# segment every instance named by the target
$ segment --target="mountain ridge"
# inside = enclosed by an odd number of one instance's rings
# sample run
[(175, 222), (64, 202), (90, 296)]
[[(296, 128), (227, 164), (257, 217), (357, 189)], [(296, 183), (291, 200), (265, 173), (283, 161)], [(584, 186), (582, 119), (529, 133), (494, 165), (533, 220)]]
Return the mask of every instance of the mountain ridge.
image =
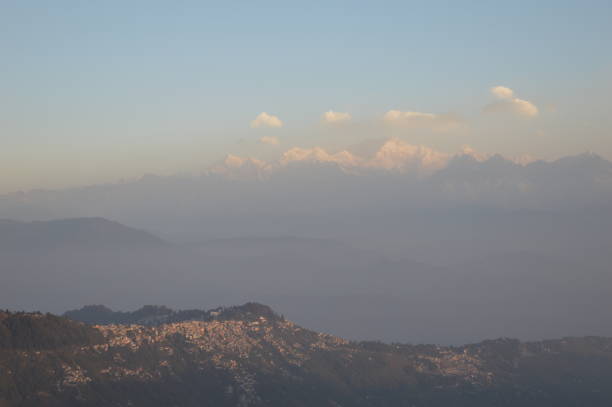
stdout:
[(168, 245), (164, 240), (148, 232), (126, 226), (118, 222), (101, 217), (81, 217), (42, 221), (34, 221), (28, 222), (0, 219), (0, 250), (11, 251), (38, 249), (55, 249), (68, 247), (93, 248), (97, 249), (112, 248), (135, 248), (160, 247)]
[[(197, 406), (346, 406), (422, 406), (493, 407), (608, 406), (612, 400), (612, 338), (589, 337), (530, 342), (504, 338), (455, 347), (430, 345), (386, 344), (378, 342), (350, 342), (337, 337), (305, 329), (273, 313), (273, 318), (265, 317), (273, 310), (261, 304), (248, 304), (225, 308), (211, 320), (190, 320), (153, 325), (89, 325), (48, 314), (0, 312), (0, 406)], [(32, 337), (34, 331), (38, 342), (22, 344), (9, 338)], [(58, 324), (65, 340), (57, 342)]]
[(202, 321), (206, 322), (215, 320), (222, 321), (238, 319), (250, 320), (262, 317), (272, 320), (281, 319), (280, 315), (276, 314), (269, 306), (254, 302), (249, 302), (239, 306), (219, 307), (207, 310), (194, 309), (174, 310), (166, 306), (152, 305), (146, 305), (134, 311), (114, 311), (103, 305), (87, 305), (81, 308), (65, 312), (62, 316), (68, 319), (92, 325), (125, 324), (155, 326), (170, 323), (176, 323), (194, 321)]

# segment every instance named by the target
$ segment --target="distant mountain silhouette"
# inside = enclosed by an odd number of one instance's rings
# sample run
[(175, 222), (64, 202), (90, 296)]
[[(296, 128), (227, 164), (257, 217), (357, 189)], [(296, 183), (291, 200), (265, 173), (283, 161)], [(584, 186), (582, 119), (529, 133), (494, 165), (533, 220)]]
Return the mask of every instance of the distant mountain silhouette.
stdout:
[[(148, 302), (188, 309), (256, 300), (282, 310), (299, 323), (352, 339), (377, 339), (448, 344), (467, 343), (483, 337), (511, 336), (530, 340), (571, 335), (612, 335), (609, 315), (599, 311), (612, 305), (609, 245), (612, 227), (604, 212), (589, 211), (579, 216), (563, 217), (539, 213), (507, 214), (488, 213), (419, 218), (394, 217), (394, 224), (370, 225), (369, 231), (388, 235), (395, 232), (398, 240), (406, 234), (397, 227), (403, 225), (426, 246), (444, 237), (450, 240), (422, 249), (438, 257), (445, 255), (447, 249), (461, 254), (460, 260), (441, 265), (416, 261), (409, 251), (405, 257), (353, 246), (334, 239), (308, 238), (288, 235), (214, 239), (191, 245), (164, 244), (148, 234), (102, 220), (81, 220), (33, 223), (38, 227), (61, 224), (104, 224), (115, 232), (101, 234), (106, 238), (81, 238), (87, 242), (80, 242), (73, 236), (88, 236), (93, 233), (88, 228), (51, 238), (36, 246), (22, 236), (23, 248), (0, 251), (0, 308), (19, 310), (40, 309), (59, 312), (89, 304), (110, 304), (114, 309), (129, 310)], [(207, 317), (198, 313), (180, 314), (165, 308), (149, 307), (133, 312), (119, 312), (87, 306), (75, 319), (95, 323), (119, 322), (147, 324), (180, 320), (186, 315), (199, 321)], [(2, 223), (1, 231), (27, 229), (32, 225), (7, 221)], [(568, 249), (560, 251), (541, 242), (562, 242)], [(342, 227), (364, 228), (356, 222)], [(133, 232), (138, 239), (126, 241)], [(531, 241), (540, 251), (528, 248)]]
[(72, 247), (83, 248), (130, 248), (163, 246), (167, 244), (161, 239), (148, 232), (128, 227), (119, 223), (102, 218), (77, 218), (70, 219), (47, 221), (21, 222), (6, 220), (0, 220), (0, 251), (24, 251), (68, 248)]

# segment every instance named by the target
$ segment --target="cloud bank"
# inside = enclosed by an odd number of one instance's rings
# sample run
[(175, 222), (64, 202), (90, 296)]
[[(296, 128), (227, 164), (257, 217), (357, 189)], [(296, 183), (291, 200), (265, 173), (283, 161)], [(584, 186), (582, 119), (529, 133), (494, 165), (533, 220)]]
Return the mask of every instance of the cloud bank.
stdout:
[[(357, 153), (348, 149), (332, 152), (320, 147), (305, 148), (299, 147), (293, 147), (283, 152), (278, 158), (266, 161), (248, 157), (241, 157), (229, 155), (221, 162), (209, 168), (209, 173), (223, 175), (233, 178), (264, 178), (285, 168), (296, 165), (332, 165), (349, 174), (366, 174), (372, 172), (392, 172), (402, 174), (413, 174), (417, 176), (427, 176), (447, 167), (454, 158), (461, 157), (469, 157), (478, 162), (482, 162), (492, 158), (490, 154), (479, 152), (468, 146), (464, 146), (460, 152), (452, 153), (437, 150), (427, 146), (410, 144), (399, 138), (393, 137), (388, 139), (377, 141), (372, 151), (368, 153)], [(525, 165), (536, 160), (529, 156), (514, 157), (505, 159), (519, 165)]]

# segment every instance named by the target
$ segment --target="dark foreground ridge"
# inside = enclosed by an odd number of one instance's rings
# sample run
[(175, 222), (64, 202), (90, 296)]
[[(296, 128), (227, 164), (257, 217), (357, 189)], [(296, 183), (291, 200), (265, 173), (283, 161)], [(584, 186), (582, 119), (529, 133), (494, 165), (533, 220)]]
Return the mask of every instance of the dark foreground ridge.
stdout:
[(276, 319), (281, 318), (269, 306), (251, 302), (240, 306), (220, 307), (209, 310), (203, 310), (193, 309), (176, 311), (164, 306), (147, 305), (135, 311), (128, 312), (114, 311), (103, 305), (89, 305), (77, 310), (68, 311), (62, 315), (69, 319), (92, 325), (123, 324), (132, 324), (150, 326), (172, 323), (190, 321), (235, 320), (251, 320), (255, 318), (264, 317), (270, 319)]
[(0, 406), (317, 406), (454, 406), (487, 407), (612, 406), (612, 338), (587, 337), (525, 343), (509, 339), (499, 339), (458, 347), (352, 342), (302, 328), (276, 314), (268, 306), (250, 303), (241, 306), (205, 311), (173, 311), (164, 307), (145, 307), (132, 313), (116, 313), (102, 306), (87, 307), (65, 314), (73, 319), (106, 323), (102, 325), (92, 325), (48, 314), (0, 312)]

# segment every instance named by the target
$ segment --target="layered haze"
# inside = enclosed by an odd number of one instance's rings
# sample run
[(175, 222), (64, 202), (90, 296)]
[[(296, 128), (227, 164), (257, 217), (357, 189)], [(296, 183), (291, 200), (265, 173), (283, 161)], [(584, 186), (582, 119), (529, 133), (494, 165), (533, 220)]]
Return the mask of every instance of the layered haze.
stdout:
[[(498, 155), (488, 156), (469, 150), (451, 155), (389, 138), (335, 153), (321, 149), (285, 151), (270, 162), (231, 155), (200, 176), (146, 176), (137, 181), (54, 191), (36, 191), (2, 196), (0, 216), (17, 221), (2, 223), (2, 307), (62, 311), (97, 302), (128, 311), (144, 303), (161, 304), (179, 308), (203, 308), (252, 300), (270, 304), (304, 325), (351, 338), (455, 344), (502, 336), (536, 339), (583, 334), (611, 335), (608, 314), (612, 285), (609, 267), (612, 232), (612, 163), (592, 153), (550, 161), (518, 162)], [(153, 233), (140, 232), (101, 218), (111, 219)], [(68, 221), (28, 222), (60, 218), (80, 218)]]
[(447, 1), (225, 2), (148, 0), (88, 2), (66, 0), (61, 2), (0, 1), (0, 309), (61, 312), (99, 303), (126, 313), (147, 304), (182, 309), (200, 309), (251, 302), (265, 303), (303, 326), (352, 339), (459, 344), (503, 336), (531, 340), (574, 335), (612, 335), (612, 216), (612, 52), (612, 7), (610, 1), (466, 2)]

